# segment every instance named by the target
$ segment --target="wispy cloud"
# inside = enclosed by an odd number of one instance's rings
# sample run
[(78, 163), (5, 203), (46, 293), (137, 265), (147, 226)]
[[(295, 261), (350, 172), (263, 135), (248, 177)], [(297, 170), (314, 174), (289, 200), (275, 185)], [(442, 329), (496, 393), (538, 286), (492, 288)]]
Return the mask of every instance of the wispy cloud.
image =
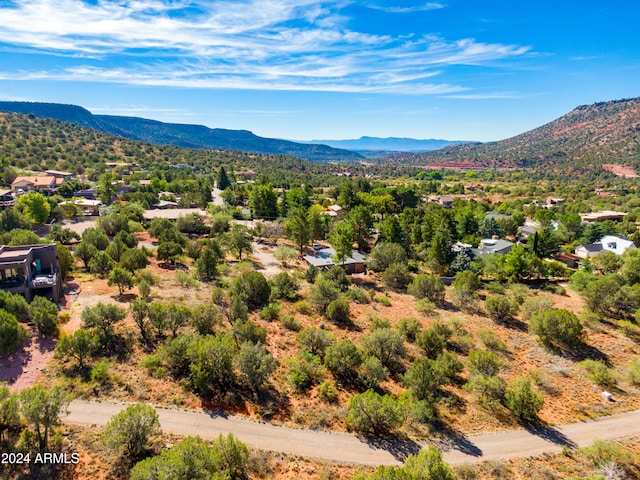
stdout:
[(442, 3), (436, 2), (428, 2), (428, 3), (411, 6), (407, 6), (389, 5), (387, 6), (373, 3), (368, 5), (368, 7), (374, 9), (378, 10), (382, 10), (391, 13), (412, 13), (416, 12), (434, 10), (438, 10), (446, 7), (446, 5)]
[[(205, 88), (442, 94), (465, 91), (468, 87), (431, 80), (442, 76), (449, 65), (479, 65), (521, 57), (530, 53), (529, 46), (484, 43), (469, 39), (449, 40), (437, 37), (412, 34), (401, 36), (382, 35), (349, 29), (349, 18), (342, 13), (349, 1), (285, 0), (195, 1), (183, 0), (133, 0), (126, 2), (66, 0), (15, 0), (7, 4), (0, 3), (0, 44), (35, 52), (70, 57), (75, 65), (34, 71), (12, 71), (5, 66), (0, 78), (29, 79), (87, 80), (116, 83)], [(444, 8), (444, 4), (432, 2), (409, 7), (386, 6), (378, 4), (377, 8), (396, 13)]]

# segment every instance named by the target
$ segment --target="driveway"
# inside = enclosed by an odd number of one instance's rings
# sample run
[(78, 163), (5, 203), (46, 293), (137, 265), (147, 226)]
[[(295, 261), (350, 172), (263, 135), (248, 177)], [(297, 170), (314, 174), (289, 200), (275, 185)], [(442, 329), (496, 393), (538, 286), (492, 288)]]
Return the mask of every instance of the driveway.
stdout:
[[(207, 439), (214, 439), (221, 433), (225, 435), (232, 433), (252, 448), (274, 451), (329, 461), (371, 465), (397, 465), (402, 463), (409, 454), (415, 453), (429, 443), (433, 443), (443, 450), (445, 460), (453, 465), (488, 460), (505, 460), (517, 456), (532, 456), (547, 452), (559, 452), (563, 446), (572, 447), (589, 445), (596, 439), (610, 440), (640, 433), (640, 410), (623, 413), (597, 419), (553, 427), (542, 427), (530, 430), (517, 430), (466, 436), (453, 432), (444, 435), (440, 441), (419, 443), (409, 440), (388, 440), (366, 439), (350, 434), (281, 427), (224, 414), (157, 408), (163, 431), (179, 435), (197, 435)], [(125, 404), (91, 402), (83, 400), (74, 400), (69, 406), (69, 415), (62, 419), (66, 423), (101, 426), (106, 424), (113, 415), (125, 408)]]

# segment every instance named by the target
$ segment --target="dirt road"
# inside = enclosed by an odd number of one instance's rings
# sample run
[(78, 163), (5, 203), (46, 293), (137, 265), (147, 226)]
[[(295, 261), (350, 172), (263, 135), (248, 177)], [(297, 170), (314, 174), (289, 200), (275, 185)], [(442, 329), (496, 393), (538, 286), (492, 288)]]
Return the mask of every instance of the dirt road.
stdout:
[[(157, 409), (163, 431), (181, 435), (196, 435), (210, 439), (222, 434), (232, 433), (251, 447), (337, 462), (377, 465), (382, 464), (388, 465), (401, 464), (409, 454), (415, 453), (427, 444), (404, 440), (369, 440), (348, 434), (280, 427), (231, 416), (170, 409)], [(485, 460), (499, 460), (517, 456), (531, 456), (546, 452), (557, 452), (564, 446), (572, 447), (588, 445), (597, 439), (612, 439), (640, 433), (640, 411), (634, 411), (556, 427), (541, 427), (534, 430), (521, 430), (492, 433), (466, 437), (453, 432), (434, 443), (443, 450), (445, 460), (453, 465)], [(69, 407), (69, 415), (62, 420), (68, 423), (91, 425), (105, 425), (112, 416), (127, 405), (122, 404), (102, 403), (74, 400)]]

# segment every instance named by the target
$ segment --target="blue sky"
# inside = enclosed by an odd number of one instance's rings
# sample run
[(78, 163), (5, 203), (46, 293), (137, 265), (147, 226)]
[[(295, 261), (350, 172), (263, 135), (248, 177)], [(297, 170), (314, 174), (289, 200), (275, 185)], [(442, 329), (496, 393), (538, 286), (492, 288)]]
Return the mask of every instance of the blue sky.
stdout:
[(0, 0), (0, 99), (81, 104), (94, 113), (137, 116), (179, 123), (196, 123), (214, 127), (250, 130), (261, 136), (306, 140), (358, 138), (362, 135), (458, 139), (487, 141), (505, 138), (539, 126), (573, 109), (577, 105), (640, 95), (640, 9), (634, 0), (543, 0), (355, 1), (272, 0), (200, 1), (176, 0)]

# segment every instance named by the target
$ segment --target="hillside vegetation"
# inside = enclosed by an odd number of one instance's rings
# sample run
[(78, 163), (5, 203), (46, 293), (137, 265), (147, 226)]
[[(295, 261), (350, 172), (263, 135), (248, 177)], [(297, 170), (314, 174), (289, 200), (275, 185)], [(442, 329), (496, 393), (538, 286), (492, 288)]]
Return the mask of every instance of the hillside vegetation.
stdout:
[(618, 163), (638, 169), (640, 165), (640, 98), (634, 98), (598, 103), (591, 105), (579, 106), (569, 113), (547, 124), (512, 138), (484, 144), (467, 144), (448, 147), (437, 151), (419, 154), (398, 154), (389, 158), (394, 161), (399, 162), (435, 166), (454, 166), (458, 164), (468, 167), (502, 168), (515, 167), (537, 167), (572, 173), (581, 173), (590, 172), (606, 163)]
[(347, 150), (321, 145), (310, 145), (283, 140), (260, 137), (247, 130), (213, 129), (200, 125), (166, 123), (137, 117), (95, 115), (80, 106), (46, 103), (16, 102), (0, 102), (0, 111), (28, 114), (55, 119), (133, 140), (147, 142), (157, 145), (172, 145), (185, 148), (224, 149), (265, 154), (275, 154), (292, 155), (309, 160), (322, 162), (335, 161), (356, 161), (363, 158), (358, 154)]

